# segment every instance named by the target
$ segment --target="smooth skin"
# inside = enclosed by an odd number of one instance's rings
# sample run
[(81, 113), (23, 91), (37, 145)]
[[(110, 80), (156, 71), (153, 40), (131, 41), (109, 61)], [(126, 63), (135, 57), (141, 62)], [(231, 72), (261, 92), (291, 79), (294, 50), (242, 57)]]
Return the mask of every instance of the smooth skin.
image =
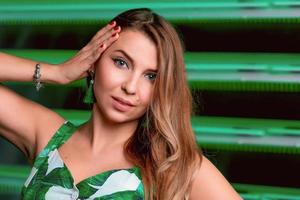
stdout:
[[(129, 30), (123, 31), (113, 22), (101, 29), (86, 46), (82, 49), (72, 58), (59, 66), (41, 63), (42, 82), (65, 84), (86, 77), (88, 70), (95, 70), (95, 76), (94, 90), (97, 103), (93, 105), (92, 117), (89, 121), (82, 125), (78, 129), (66, 143), (59, 148), (59, 153), (72, 174), (75, 184), (93, 175), (112, 169), (130, 168), (134, 165), (124, 157), (123, 145), (136, 129), (138, 120), (145, 112), (151, 100), (153, 92), (153, 85), (157, 68), (157, 52), (154, 44), (143, 33)], [(0, 85), (0, 135), (7, 139), (20, 149), (32, 164), (34, 159), (45, 146), (56, 131), (66, 121), (61, 116), (49, 109), (25, 98), (5, 87)], [(195, 200), (203, 199), (212, 200), (236, 200), (241, 199), (222, 175), (204, 156), (203, 161), (193, 180), (190, 199)], [(31, 81), (36, 62), (0, 53), (0, 81)], [(127, 100), (127, 104), (121, 103)]]

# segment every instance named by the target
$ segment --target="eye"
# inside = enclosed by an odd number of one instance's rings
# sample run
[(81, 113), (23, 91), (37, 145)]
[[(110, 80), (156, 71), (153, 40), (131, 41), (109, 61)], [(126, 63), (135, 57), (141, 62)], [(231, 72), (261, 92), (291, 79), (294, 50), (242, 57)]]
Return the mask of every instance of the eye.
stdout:
[(118, 58), (114, 58), (116, 59), (113, 59), (114, 63), (118, 66), (116, 67), (123, 68), (126, 67), (124, 68), (129, 68), (127, 64), (124, 60)]
[(156, 78), (157, 74), (155, 73), (150, 73), (146, 74), (146, 76), (150, 81), (154, 81)]

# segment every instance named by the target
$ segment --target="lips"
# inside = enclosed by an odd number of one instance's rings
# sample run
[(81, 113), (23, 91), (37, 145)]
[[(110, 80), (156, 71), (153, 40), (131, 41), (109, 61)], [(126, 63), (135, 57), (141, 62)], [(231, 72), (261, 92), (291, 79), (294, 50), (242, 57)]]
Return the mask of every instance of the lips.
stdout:
[(133, 107), (134, 107), (134, 103), (133, 105), (131, 102), (121, 98), (117, 97), (112, 97), (113, 101), (113, 107), (117, 110), (123, 112), (125, 112), (129, 110)]
[(117, 97), (113, 97), (114, 99), (118, 101), (122, 104), (130, 106), (134, 106), (131, 102), (121, 98)]

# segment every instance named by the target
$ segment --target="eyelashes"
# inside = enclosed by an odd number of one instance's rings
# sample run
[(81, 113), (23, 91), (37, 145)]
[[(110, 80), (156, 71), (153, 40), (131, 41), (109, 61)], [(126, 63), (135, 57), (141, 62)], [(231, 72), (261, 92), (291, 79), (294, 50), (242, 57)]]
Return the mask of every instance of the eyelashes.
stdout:
[[(129, 69), (129, 64), (128, 66), (127, 62), (120, 58), (112, 58), (112, 59), (114, 63), (118, 68), (125, 69)], [(148, 72), (150, 73), (145, 74), (145, 77), (152, 82), (155, 81), (156, 77), (157, 77), (157, 73), (153, 72)]]
[(146, 78), (147, 76), (150, 81), (154, 81), (155, 80), (157, 75), (155, 74), (157, 73), (148, 73), (147, 75), (146, 73)]
[(129, 69), (128, 64), (127, 65), (126, 61), (123, 60), (118, 58), (114, 58), (113, 60), (116, 66), (120, 68), (124, 68), (124, 64), (127, 66), (125, 67)]

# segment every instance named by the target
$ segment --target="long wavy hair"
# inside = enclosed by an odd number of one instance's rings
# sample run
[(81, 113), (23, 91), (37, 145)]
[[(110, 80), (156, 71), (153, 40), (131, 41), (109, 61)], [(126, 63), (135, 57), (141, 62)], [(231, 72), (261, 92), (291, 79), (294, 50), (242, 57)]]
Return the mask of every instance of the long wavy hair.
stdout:
[(152, 100), (147, 111), (140, 120), (136, 131), (133, 135), (127, 142), (124, 147), (126, 155), (132, 162), (141, 168), (145, 190), (146, 199), (155, 200), (177, 200), (188, 199), (194, 174), (201, 163), (202, 153), (196, 143), (194, 133), (191, 126), (192, 98), (187, 82), (183, 53), (183, 45), (174, 27), (161, 16), (146, 8), (139, 8), (126, 11), (118, 15), (114, 19), (123, 31), (128, 29), (142, 32), (156, 44), (158, 56), (158, 71), (154, 86), (154, 91)]

